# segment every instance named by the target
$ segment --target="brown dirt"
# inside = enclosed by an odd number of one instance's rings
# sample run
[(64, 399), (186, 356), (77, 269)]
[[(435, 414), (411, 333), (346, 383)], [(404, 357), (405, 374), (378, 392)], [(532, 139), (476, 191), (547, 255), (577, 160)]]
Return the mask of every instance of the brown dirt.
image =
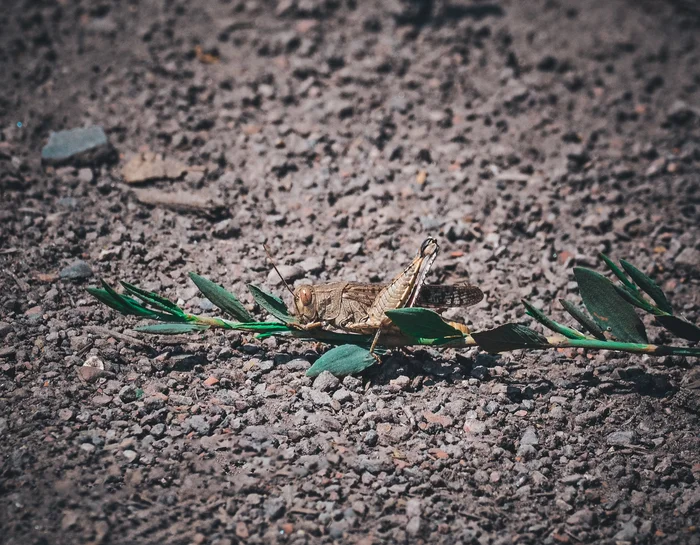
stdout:
[[(359, 378), (310, 380), (303, 374), (319, 353), (312, 344), (211, 333), (181, 338), (146, 338), (131, 331), (136, 321), (116, 315), (87, 296), (84, 287), (123, 279), (160, 292), (195, 312), (212, 312), (185, 276), (194, 270), (245, 296), (245, 282), (257, 282), (282, 294), (260, 247), (265, 240), (295, 280), (384, 280), (402, 267), (428, 233), (443, 244), (431, 280), (453, 282), (469, 277), (488, 295), (476, 308), (450, 313), (483, 330), (512, 320), (530, 324), (518, 301), (524, 297), (560, 317), (559, 297), (577, 298), (571, 265), (597, 266), (598, 251), (629, 259), (661, 280), (677, 310), (699, 321), (700, 81), (697, 10), (691, 2), (567, 1), (435, 2), (344, 2), (311, 0), (190, 2), (5, 1), (0, 20), (0, 340), (0, 542), (9, 544), (110, 543), (226, 544), (241, 543), (699, 543), (699, 423), (696, 404), (674, 402), (693, 361), (602, 353), (516, 353), (493, 357), (473, 351), (419, 350), (397, 354)], [(39, 156), (50, 131), (90, 125), (102, 125), (119, 153), (119, 163), (43, 168)], [(147, 150), (192, 167), (181, 179), (133, 187), (122, 182), (121, 169), (134, 155)], [(78, 259), (88, 262), (93, 278), (62, 280), (57, 274)], [(104, 362), (104, 373), (81, 367), (87, 359)], [(652, 341), (671, 340), (652, 326)]]

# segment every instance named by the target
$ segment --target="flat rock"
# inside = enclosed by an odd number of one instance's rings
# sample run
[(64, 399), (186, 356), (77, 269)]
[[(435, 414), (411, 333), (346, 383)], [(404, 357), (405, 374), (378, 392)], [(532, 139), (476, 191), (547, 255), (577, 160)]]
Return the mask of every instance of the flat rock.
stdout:
[(204, 416), (200, 415), (194, 415), (186, 420), (186, 425), (188, 429), (200, 435), (208, 435), (210, 431), (211, 427)]
[(531, 427), (528, 427), (521, 438), (520, 443), (522, 445), (530, 445), (535, 446), (539, 444), (539, 440), (535, 428)]
[(96, 367), (88, 366), (82, 366), (77, 369), (77, 371), (79, 378), (87, 383), (93, 382), (107, 374), (104, 370)]
[(214, 215), (221, 211), (224, 207), (223, 203), (206, 191), (182, 191), (170, 192), (157, 189), (139, 189), (134, 191), (137, 200), (143, 204), (171, 209), (180, 212), (186, 212), (199, 213), (209, 215)]
[(320, 391), (326, 391), (333, 390), (338, 387), (340, 383), (339, 379), (327, 371), (323, 371), (313, 382), (313, 388)]
[(685, 247), (676, 258), (674, 262), (675, 264), (680, 266), (687, 267), (700, 268), (700, 251), (692, 247)]
[[(279, 272), (286, 281), (290, 283), (298, 279), (303, 278), (304, 274), (304, 269), (298, 265), (277, 265)], [(276, 271), (273, 269), (268, 274), (267, 282), (273, 285), (281, 285), (282, 281)]]
[(93, 272), (89, 264), (82, 260), (77, 260), (59, 272), (59, 277), (63, 279), (77, 280), (89, 278), (89, 277), (93, 276)]
[(83, 128), (79, 128), (50, 133), (48, 142), (41, 152), (42, 162), (46, 164), (55, 165), (67, 164), (82, 165), (107, 162), (113, 158), (114, 152), (102, 127), (94, 126)]
[(0, 339), (2, 339), (6, 337), (11, 331), (12, 333), (12, 325), (6, 322), (0, 322)]
[(131, 184), (163, 179), (177, 179), (189, 170), (187, 166), (171, 158), (164, 158), (162, 154), (158, 154), (150, 152), (145, 152), (136, 155), (127, 162), (122, 169), (122, 175), (125, 181)]
[(628, 446), (634, 444), (637, 440), (637, 434), (633, 431), (617, 431), (608, 435), (606, 439), (607, 444), (611, 446)]

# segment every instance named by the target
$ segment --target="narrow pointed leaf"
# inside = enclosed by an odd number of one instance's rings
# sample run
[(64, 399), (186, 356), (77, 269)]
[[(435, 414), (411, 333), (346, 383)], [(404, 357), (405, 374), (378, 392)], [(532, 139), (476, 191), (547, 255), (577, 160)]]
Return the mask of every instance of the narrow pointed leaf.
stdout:
[(130, 297), (119, 294), (102, 279), (103, 290), (92, 288), (88, 289), (88, 292), (105, 304), (125, 315), (131, 315), (164, 321), (173, 321), (173, 316), (152, 310), (145, 307), (138, 301)]
[(626, 272), (639, 287), (654, 300), (659, 309), (667, 313), (672, 314), (673, 311), (670, 303), (661, 289), (651, 278), (638, 269), (633, 265), (625, 260), (621, 260), (621, 264)]
[(690, 322), (676, 316), (670, 315), (662, 315), (660, 316), (656, 316), (656, 320), (665, 328), (675, 335), (689, 341), (700, 342), (700, 327)]
[(101, 302), (111, 308), (123, 314), (131, 314), (129, 307), (123, 303), (120, 297), (118, 298), (113, 297), (111, 293), (104, 289), (89, 287), (91, 288), (86, 288), (86, 291)]
[(191, 279), (206, 298), (210, 300), (215, 306), (242, 322), (252, 322), (254, 319), (237, 298), (218, 284), (206, 278), (191, 272), (189, 275)]
[(391, 310), (387, 310), (385, 313), (398, 328), (405, 334), (415, 338), (436, 339), (448, 337), (463, 337), (462, 332), (456, 329), (447, 323), (436, 313), (430, 310), (418, 307), (411, 307)]
[(494, 329), (481, 332), (475, 332), (471, 334), (479, 347), (490, 353), (496, 353), (520, 349), (536, 349), (549, 347), (550, 345), (546, 338), (537, 332), (525, 326), (509, 323), (498, 327)]
[(152, 292), (149, 292), (123, 281), (120, 281), (125, 290), (143, 301), (160, 310), (177, 316), (184, 317), (185, 315), (184, 311), (174, 303), (165, 298), (158, 295)]
[(189, 323), (162, 323), (136, 327), (135, 331), (153, 334), (168, 335), (185, 334), (203, 331), (209, 329), (209, 326), (205, 325)]
[(632, 306), (620, 295), (611, 281), (599, 273), (583, 267), (575, 267), (574, 272), (584, 304), (596, 323), (603, 329), (611, 332), (619, 341), (637, 343), (648, 343), (647, 335), (643, 324)]
[(602, 329), (581, 309), (572, 303), (560, 298), (560, 302), (567, 312), (584, 328), (596, 338), (605, 342), (606, 338)]
[(285, 323), (291, 323), (296, 321), (296, 318), (290, 314), (284, 302), (278, 297), (266, 292), (253, 284), (248, 284), (248, 287), (257, 304), (271, 315)]
[(375, 364), (376, 360), (367, 349), (354, 345), (343, 345), (332, 349), (324, 354), (307, 370), (306, 375), (310, 377), (318, 376), (322, 371), (327, 371), (336, 376), (342, 376), (356, 374)]
[(632, 305), (649, 313), (658, 314), (662, 312), (646, 300), (639, 291), (634, 291), (623, 285), (613, 284), (614, 288), (622, 298)]
[(633, 291), (637, 291), (637, 287), (635, 285), (617, 265), (609, 257), (602, 253), (600, 253), (599, 256), (606, 264), (619, 280), (627, 287)]
[(540, 323), (549, 329), (562, 335), (570, 339), (581, 339), (586, 338), (586, 336), (574, 329), (568, 327), (553, 320), (547, 316), (541, 311), (526, 301), (522, 300), (523, 305), (526, 307), (528, 314)]

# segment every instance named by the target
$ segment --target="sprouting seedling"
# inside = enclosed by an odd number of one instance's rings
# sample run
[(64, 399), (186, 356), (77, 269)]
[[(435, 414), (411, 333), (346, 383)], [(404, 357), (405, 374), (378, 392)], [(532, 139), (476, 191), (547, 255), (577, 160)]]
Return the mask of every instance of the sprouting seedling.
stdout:
[[(258, 338), (279, 335), (341, 345), (325, 353), (306, 373), (313, 377), (325, 370), (337, 375), (358, 373), (376, 362), (370, 347), (378, 329), (368, 322), (371, 312), (382, 310), (394, 325), (382, 336), (381, 346), (386, 348), (416, 345), (462, 348), (475, 346), (492, 353), (522, 349), (574, 348), (612, 350), (661, 356), (666, 355), (700, 357), (700, 347), (649, 344), (644, 325), (634, 311), (635, 306), (653, 315), (658, 325), (680, 337), (693, 342), (700, 342), (700, 327), (674, 314), (671, 305), (653, 280), (627, 262), (621, 264), (628, 276), (616, 264), (613, 270), (624, 286), (619, 286), (606, 277), (590, 269), (575, 267), (574, 274), (587, 312), (572, 303), (563, 302), (564, 307), (582, 328), (575, 329), (555, 321), (531, 304), (524, 302), (529, 315), (556, 334), (548, 337), (521, 324), (507, 323), (496, 328), (470, 332), (425, 307), (441, 308), (455, 305), (466, 306), (476, 303), (483, 296), (478, 288), (467, 284), (423, 286), (414, 307), (398, 306), (389, 307), (375, 304), (380, 293), (392, 284), (370, 284), (339, 282), (313, 286), (304, 284), (293, 291), (276, 266), (267, 245), (264, 249), (275, 271), (294, 298), (297, 313), (292, 314), (281, 299), (251, 284), (247, 285), (259, 306), (279, 321), (256, 322), (236, 296), (214, 282), (195, 274), (189, 275), (200, 290), (213, 304), (234, 317), (236, 322), (216, 317), (192, 315), (160, 296), (123, 282), (126, 294), (119, 294), (107, 285), (87, 290), (97, 299), (121, 313), (151, 319), (162, 323), (137, 327), (139, 331), (156, 334), (195, 333), (214, 328), (244, 331), (256, 334)], [(630, 296), (633, 301), (622, 295), (622, 287), (630, 289), (625, 294), (645, 292), (656, 304)]]

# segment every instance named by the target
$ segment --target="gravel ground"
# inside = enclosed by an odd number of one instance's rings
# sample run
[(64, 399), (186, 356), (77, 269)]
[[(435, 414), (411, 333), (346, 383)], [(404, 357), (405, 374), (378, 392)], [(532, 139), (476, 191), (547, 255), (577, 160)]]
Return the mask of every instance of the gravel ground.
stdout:
[[(5, 0), (0, 18), (0, 444), (0, 542), (13, 545), (68, 544), (405, 543), (699, 543), (700, 474), (698, 402), (700, 383), (693, 360), (565, 351), (490, 356), (477, 351), (417, 350), (394, 354), (359, 378), (304, 377), (322, 346), (215, 332), (176, 338), (145, 337), (132, 330), (137, 321), (116, 314), (88, 297), (84, 287), (123, 279), (166, 295), (195, 313), (213, 312), (186, 277), (193, 270), (231, 288), (253, 309), (244, 284), (252, 281), (285, 295), (261, 249), (266, 240), (291, 281), (385, 280), (401, 269), (428, 233), (443, 245), (430, 281), (450, 283), (469, 278), (487, 294), (478, 306), (448, 313), (480, 330), (513, 321), (531, 324), (519, 303), (523, 297), (561, 318), (558, 298), (578, 299), (571, 266), (596, 266), (599, 251), (630, 260), (659, 279), (677, 309), (692, 321), (700, 321), (700, 21), (694, 3), (628, 0), (451, 2), (281, 0), (112, 2)], [(102, 127), (113, 147), (61, 161), (40, 161), (50, 132), (90, 125)], [(651, 342), (671, 342), (664, 332), (651, 328)]]

